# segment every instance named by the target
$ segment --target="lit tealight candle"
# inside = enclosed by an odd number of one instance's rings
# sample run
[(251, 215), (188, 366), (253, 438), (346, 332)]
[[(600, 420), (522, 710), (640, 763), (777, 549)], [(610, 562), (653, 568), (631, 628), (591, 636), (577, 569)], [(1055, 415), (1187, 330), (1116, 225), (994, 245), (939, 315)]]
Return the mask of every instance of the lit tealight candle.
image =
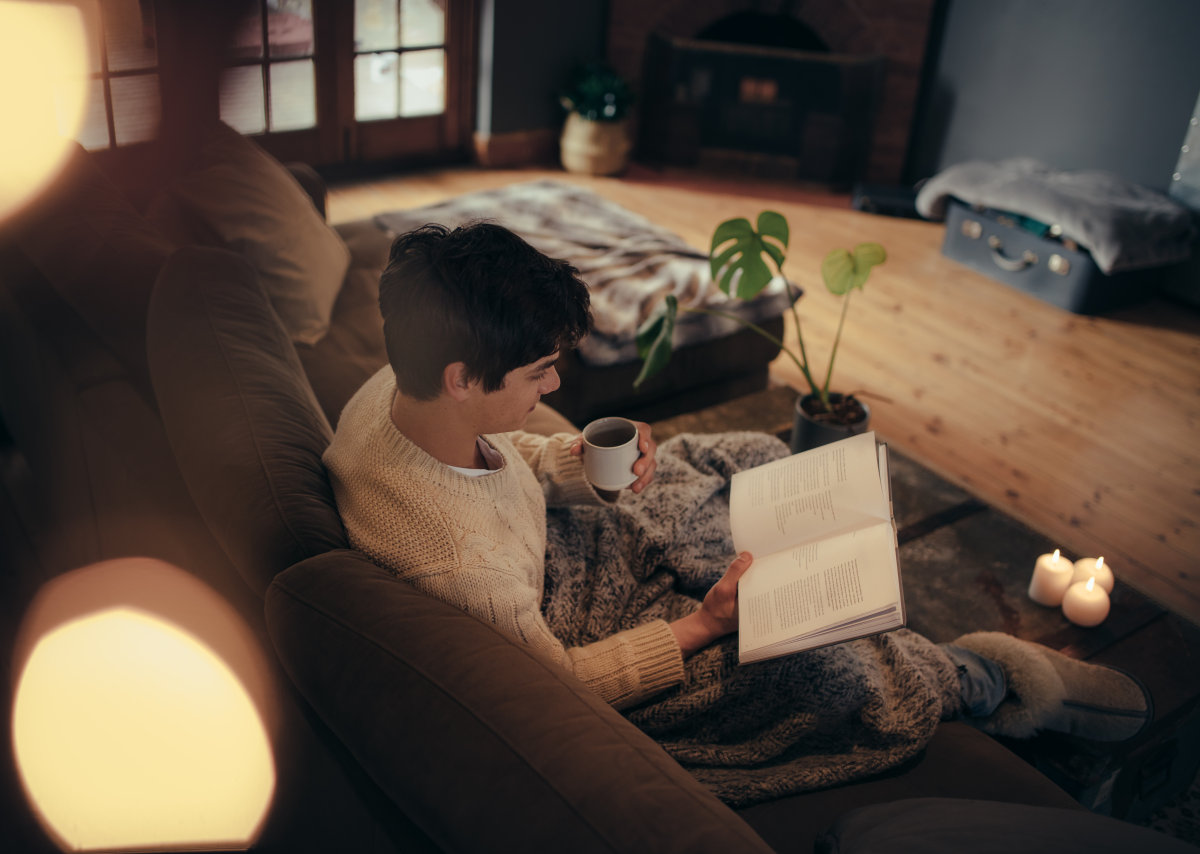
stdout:
[(1064, 595), (1072, 580), (1074, 569), (1072, 562), (1061, 557), (1060, 550), (1056, 549), (1052, 554), (1043, 554), (1037, 559), (1027, 595), (1034, 601), (1045, 606), (1057, 606), (1061, 604)]
[(1108, 594), (1097, 582), (1096, 577), (1091, 577), (1086, 582), (1074, 583), (1067, 590), (1063, 598), (1062, 607), (1064, 616), (1073, 623), (1085, 627), (1091, 627), (1100, 624), (1108, 615), (1110, 608), (1110, 600)]
[(1104, 589), (1106, 593), (1111, 594), (1114, 587), (1114, 576), (1110, 568), (1104, 561), (1103, 557), (1097, 558), (1081, 558), (1074, 563), (1074, 571), (1071, 584), (1085, 582), (1090, 578), (1094, 577), (1098, 585)]

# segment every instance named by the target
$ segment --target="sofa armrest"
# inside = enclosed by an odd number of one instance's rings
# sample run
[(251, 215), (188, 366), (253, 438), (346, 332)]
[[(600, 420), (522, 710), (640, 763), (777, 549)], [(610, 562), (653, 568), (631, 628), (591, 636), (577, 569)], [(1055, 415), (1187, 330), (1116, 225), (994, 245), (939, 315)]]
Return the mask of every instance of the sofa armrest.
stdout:
[(398, 808), (444, 850), (615, 852), (638, 850), (693, 852), (770, 851), (750, 827), (668, 757), (661, 748), (565, 671), (539, 659), (472, 616), (420, 592), (351, 550), (337, 550), (303, 561), (277, 576), (266, 595), (267, 626), (287, 673), (318, 714)]
[(952, 798), (915, 798), (864, 807), (841, 816), (813, 848), (816, 854), (955, 854), (1007, 854), (1011, 852), (1088, 852), (1092, 854), (1124, 854), (1128, 852), (1157, 852), (1161, 854), (1186, 854), (1195, 847), (1153, 830), (1083, 810)]
[(327, 220), (327, 188), (324, 180), (314, 168), (305, 163), (296, 162), (284, 164), (312, 200), (315, 207), (323, 220)]

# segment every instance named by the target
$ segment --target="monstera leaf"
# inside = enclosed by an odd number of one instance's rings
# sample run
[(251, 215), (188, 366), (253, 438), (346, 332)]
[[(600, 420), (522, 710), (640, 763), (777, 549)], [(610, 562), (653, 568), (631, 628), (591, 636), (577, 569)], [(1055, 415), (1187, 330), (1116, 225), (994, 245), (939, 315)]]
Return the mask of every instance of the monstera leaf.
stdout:
[[(746, 218), (731, 219), (720, 224), (714, 233), (710, 249), (710, 262), (713, 279), (724, 293), (740, 299), (752, 299), (768, 285), (773, 275), (763, 255), (771, 256), (777, 271), (784, 262), (789, 236), (788, 222), (781, 214), (768, 210), (759, 214), (756, 230)], [(740, 270), (735, 286), (733, 279)], [(768, 242), (768, 237), (778, 242)]]
[(677, 298), (670, 293), (664, 299), (663, 308), (650, 317), (639, 329), (636, 336), (636, 342), (639, 355), (643, 361), (643, 366), (634, 382), (634, 387), (638, 388), (646, 380), (656, 374), (665, 367), (672, 354), (673, 336), (678, 308)]
[(876, 243), (861, 243), (851, 252), (845, 249), (837, 249), (830, 252), (823, 261), (821, 268), (822, 277), (829, 291), (836, 295), (844, 295), (854, 288), (862, 288), (867, 280), (872, 267), (883, 263), (886, 259), (886, 253), (883, 247)]

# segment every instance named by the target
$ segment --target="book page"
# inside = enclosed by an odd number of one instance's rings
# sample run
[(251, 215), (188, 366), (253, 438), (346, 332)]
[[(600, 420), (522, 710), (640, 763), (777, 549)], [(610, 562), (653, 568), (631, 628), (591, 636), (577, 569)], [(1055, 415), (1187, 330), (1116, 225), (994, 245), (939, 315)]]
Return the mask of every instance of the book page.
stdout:
[(883, 613), (899, 613), (902, 620), (902, 592), (894, 538), (894, 528), (889, 520), (823, 541), (804, 544), (756, 559), (739, 583), (739, 649), (743, 660), (755, 660), (754, 650), (795, 640), (794, 649), (817, 645), (802, 642), (806, 635), (819, 634), (826, 628), (848, 628), (842, 635), (834, 634), (827, 643), (862, 634), (855, 627), (862, 618)]
[(734, 546), (737, 551), (750, 551), (757, 558), (794, 546), (890, 519), (889, 505), (881, 485), (880, 464), (874, 433), (869, 432), (733, 474), (730, 489), (730, 519)]

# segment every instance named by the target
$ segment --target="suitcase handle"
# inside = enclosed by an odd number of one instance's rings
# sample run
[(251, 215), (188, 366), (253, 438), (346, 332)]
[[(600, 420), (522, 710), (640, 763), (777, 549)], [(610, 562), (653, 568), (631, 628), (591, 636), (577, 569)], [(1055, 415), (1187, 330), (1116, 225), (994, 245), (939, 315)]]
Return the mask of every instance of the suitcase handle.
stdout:
[(1011, 272), (1019, 272), (1038, 263), (1037, 255), (1029, 250), (1025, 250), (1020, 258), (1011, 258), (1004, 254), (1002, 241), (995, 235), (989, 235), (988, 244), (991, 250), (991, 256), (994, 263), (1002, 269)]

